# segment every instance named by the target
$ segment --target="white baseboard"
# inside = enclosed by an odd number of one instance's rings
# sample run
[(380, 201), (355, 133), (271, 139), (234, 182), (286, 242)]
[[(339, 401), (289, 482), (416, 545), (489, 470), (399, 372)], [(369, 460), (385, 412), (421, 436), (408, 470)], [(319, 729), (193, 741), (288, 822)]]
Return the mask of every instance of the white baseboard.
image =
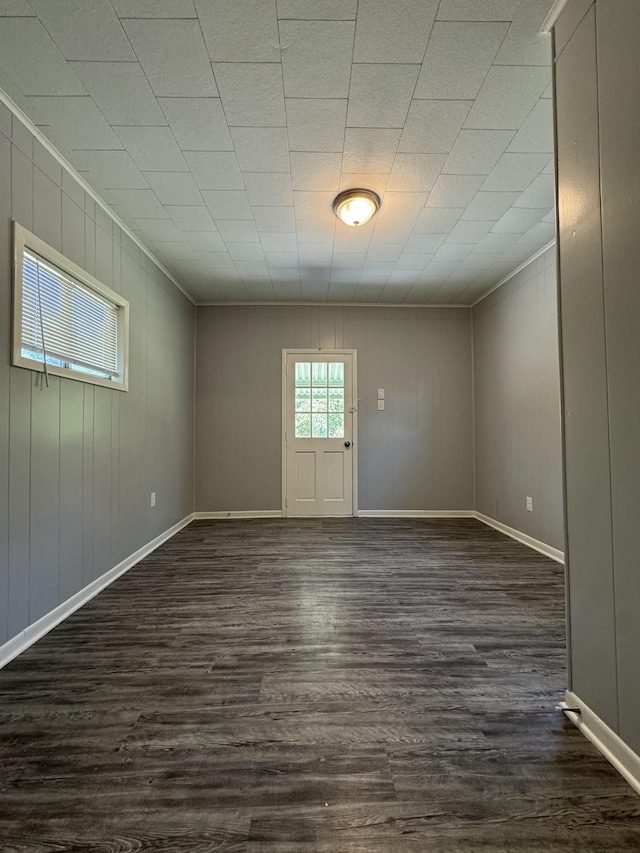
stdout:
[(231, 511), (209, 512), (195, 512), (193, 516), (195, 520), (217, 519), (240, 519), (263, 518), (280, 518), (284, 516), (281, 510), (253, 510), (249, 511)]
[[(559, 705), (565, 710), (566, 715), (577, 727), (596, 747), (632, 787), (640, 795), (640, 756), (636, 753), (596, 714), (573, 692), (567, 690), (564, 704)], [(572, 713), (569, 708), (580, 708), (580, 714)]]
[(358, 511), (358, 517), (385, 518), (474, 518), (476, 513), (472, 510), (361, 510)]
[(114, 581), (186, 526), (194, 519), (192, 513), (143, 546), (127, 558), (79, 591), (47, 614), (36, 621), (0, 647), (0, 669), (36, 642), (74, 612), (94, 597)]
[(564, 552), (552, 547), (541, 541), (527, 535), (479, 512), (475, 512), (473, 515), (476, 519), (506, 535), (537, 551), (559, 563), (564, 564)]

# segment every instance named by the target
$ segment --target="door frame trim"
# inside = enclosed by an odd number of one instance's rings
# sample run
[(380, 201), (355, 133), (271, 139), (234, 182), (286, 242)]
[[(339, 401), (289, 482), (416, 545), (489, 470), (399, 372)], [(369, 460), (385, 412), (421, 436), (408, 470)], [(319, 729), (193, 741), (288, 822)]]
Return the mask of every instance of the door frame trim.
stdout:
[(286, 505), (287, 469), (286, 428), (287, 359), (288, 355), (307, 354), (351, 355), (352, 359), (352, 391), (355, 408), (353, 415), (352, 430), (352, 515), (343, 517), (358, 517), (358, 416), (359, 402), (357, 384), (357, 350), (344, 348), (314, 347), (310, 348), (282, 348), (282, 366), (281, 370), (282, 378), (281, 435), (282, 471), (282, 491), (281, 504), (283, 517), (288, 517), (288, 510)]

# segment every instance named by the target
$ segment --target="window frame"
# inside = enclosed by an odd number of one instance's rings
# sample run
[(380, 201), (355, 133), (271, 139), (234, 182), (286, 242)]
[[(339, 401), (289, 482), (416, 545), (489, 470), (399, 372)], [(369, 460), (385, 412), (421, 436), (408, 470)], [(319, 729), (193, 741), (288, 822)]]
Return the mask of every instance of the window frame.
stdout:
[(110, 288), (15, 221), (13, 221), (13, 288), (12, 365), (45, 374), (44, 362), (22, 356), (23, 341), (22, 333), (23, 299), (23, 258), (25, 250), (31, 251), (68, 276), (76, 280), (82, 285), (118, 307), (117, 318), (117, 354), (118, 372), (113, 379), (108, 379), (88, 373), (47, 363), (45, 373), (57, 376), (121, 391), (128, 392), (129, 368), (129, 302)]

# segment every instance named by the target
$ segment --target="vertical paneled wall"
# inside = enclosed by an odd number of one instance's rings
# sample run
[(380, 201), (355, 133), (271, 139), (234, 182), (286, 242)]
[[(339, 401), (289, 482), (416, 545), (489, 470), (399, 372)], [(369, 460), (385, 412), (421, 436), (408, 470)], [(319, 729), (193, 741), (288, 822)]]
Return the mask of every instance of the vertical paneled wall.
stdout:
[[(555, 247), (548, 250), (473, 308), (475, 413), (476, 510), (559, 550), (564, 550), (557, 312)], [(526, 509), (526, 497), (533, 498), (533, 512)]]
[[(199, 308), (197, 324), (196, 461), (196, 509), (200, 511), (281, 510), (281, 426), (282, 348), (346, 348), (357, 349), (359, 410), (359, 508), (374, 510), (456, 510), (473, 508), (473, 435), (471, 347), (471, 313), (469, 309), (402, 309), (362, 307), (232, 306)], [(386, 388), (386, 411), (377, 411), (377, 388)]]
[(640, 79), (637, 56), (637, 35), (640, 30), (640, 4), (635, 0), (570, 0), (555, 28), (559, 187), (560, 315), (566, 458), (566, 492), (572, 688), (635, 752), (640, 753), (640, 643), (637, 625), (640, 608), (640, 451), (640, 291), (637, 280), (640, 263)]
[[(96, 204), (18, 120), (0, 104), (0, 645), (14, 636), (192, 511), (193, 391), (193, 306), (185, 297)], [(130, 391), (126, 393), (52, 376), (46, 388), (40, 374), (10, 366), (11, 266), (11, 223), (13, 218), (130, 301)], [(157, 507), (150, 508), (150, 491), (157, 492)]]

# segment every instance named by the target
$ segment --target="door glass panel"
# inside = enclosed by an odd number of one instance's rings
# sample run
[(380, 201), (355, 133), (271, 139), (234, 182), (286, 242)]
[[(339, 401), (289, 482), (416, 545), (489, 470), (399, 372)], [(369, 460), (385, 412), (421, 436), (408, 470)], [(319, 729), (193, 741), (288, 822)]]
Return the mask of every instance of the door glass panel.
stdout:
[(329, 386), (344, 387), (344, 363), (332, 363), (328, 365), (329, 369)]
[(296, 387), (307, 387), (311, 385), (311, 364), (309, 363), (300, 362), (295, 364), (295, 380)]
[(344, 438), (345, 418), (344, 363), (310, 362), (295, 362), (295, 438)]
[(312, 393), (312, 410), (315, 412), (327, 412), (328, 408), (328, 397), (326, 388), (315, 388), (314, 386)]
[(334, 438), (340, 438), (344, 437), (344, 414), (340, 413), (340, 414), (333, 413), (328, 415), (328, 429), (329, 437)]
[(327, 370), (328, 364), (323, 362), (319, 363), (313, 363), (312, 368), (313, 386), (327, 386), (327, 376), (328, 372)]
[(315, 438), (327, 438), (328, 436), (327, 414), (312, 413), (312, 436)]
[(307, 388), (296, 388), (295, 399), (295, 412), (311, 412), (311, 389)]
[(295, 414), (295, 438), (311, 438), (311, 414)]

